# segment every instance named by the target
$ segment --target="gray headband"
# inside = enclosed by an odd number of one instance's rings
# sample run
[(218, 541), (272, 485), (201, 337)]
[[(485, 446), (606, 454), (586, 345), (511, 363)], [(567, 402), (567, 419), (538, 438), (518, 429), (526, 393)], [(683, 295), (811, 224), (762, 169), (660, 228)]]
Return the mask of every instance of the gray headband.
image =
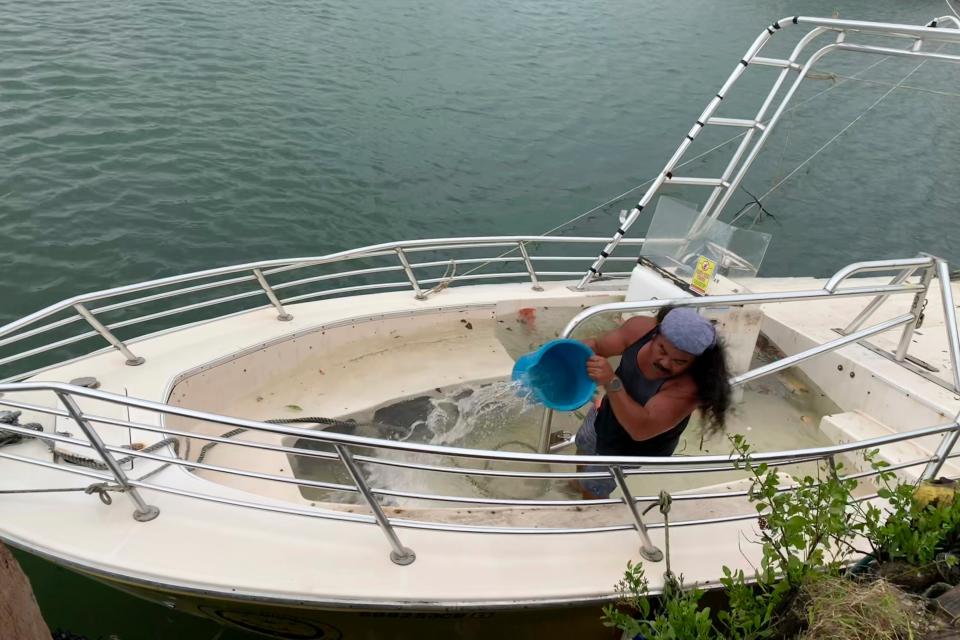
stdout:
[(660, 333), (676, 348), (692, 355), (698, 356), (716, 343), (716, 331), (712, 323), (698, 314), (696, 310), (690, 308), (682, 307), (671, 310), (664, 318), (659, 327)]

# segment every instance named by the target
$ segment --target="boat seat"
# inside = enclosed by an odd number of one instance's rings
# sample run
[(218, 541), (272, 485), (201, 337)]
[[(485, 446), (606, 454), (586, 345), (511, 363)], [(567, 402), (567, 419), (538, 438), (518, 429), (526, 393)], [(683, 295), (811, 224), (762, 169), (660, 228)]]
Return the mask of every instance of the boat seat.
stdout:
[[(850, 411), (824, 416), (820, 423), (820, 428), (830, 439), (839, 444), (892, 435), (898, 432), (889, 426), (860, 411)], [(931, 436), (924, 438), (899, 442), (879, 447), (879, 458), (893, 465), (931, 457), (939, 442), (941, 436)], [(844, 464), (850, 469), (867, 472), (871, 468), (857, 451), (851, 454), (842, 456)], [(915, 482), (923, 472), (924, 465), (897, 470), (898, 475), (905, 481)], [(952, 477), (960, 477), (960, 466), (957, 462), (948, 460), (942, 468), (941, 475)]]

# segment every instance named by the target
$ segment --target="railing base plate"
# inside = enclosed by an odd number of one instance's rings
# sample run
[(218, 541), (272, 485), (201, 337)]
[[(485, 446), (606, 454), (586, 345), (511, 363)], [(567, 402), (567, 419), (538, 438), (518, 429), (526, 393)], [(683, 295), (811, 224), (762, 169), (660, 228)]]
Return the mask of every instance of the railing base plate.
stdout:
[(147, 506), (146, 510), (138, 510), (134, 512), (133, 516), (136, 521), (141, 522), (147, 522), (153, 520), (159, 515), (160, 511), (156, 506)]
[(664, 556), (662, 551), (655, 547), (649, 549), (642, 547), (640, 549), (640, 555), (645, 559), (652, 562), (659, 562), (663, 560)]
[(390, 558), (393, 563), (403, 566), (412, 564), (417, 559), (415, 554), (410, 548), (405, 548), (402, 554), (395, 551), (390, 551)]

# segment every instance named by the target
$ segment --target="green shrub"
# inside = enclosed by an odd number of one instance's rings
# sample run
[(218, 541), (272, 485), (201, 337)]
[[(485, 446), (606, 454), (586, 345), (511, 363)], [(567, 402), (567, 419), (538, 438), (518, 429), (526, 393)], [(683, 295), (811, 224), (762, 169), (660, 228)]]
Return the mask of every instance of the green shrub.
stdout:
[(701, 608), (699, 603), (704, 592), (695, 588), (684, 591), (681, 578), (667, 577), (659, 608), (651, 619), (652, 606), (649, 598), (648, 581), (641, 566), (628, 562), (624, 577), (616, 587), (622, 603), (641, 615), (638, 619), (620, 610), (614, 605), (606, 605), (603, 610), (603, 621), (605, 626), (617, 628), (625, 632), (632, 638), (638, 636), (668, 640), (712, 640), (719, 637), (712, 624), (709, 607)]
[(919, 501), (915, 495), (916, 487), (911, 484), (896, 484), (896, 476), (892, 471), (884, 471), (888, 464), (877, 459), (877, 449), (865, 453), (865, 458), (877, 472), (878, 496), (886, 500), (888, 507), (882, 508), (870, 503), (858, 508), (862, 525), (861, 530), (873, 549), (873, 556), (881, 560), (898, 560), (921, 567), (933, 562), (937, 553), (956, 543), (960, 526), (960, 500), (955, 500), (947, 504), (932, 503), (926, 504)]
[[(783, 489), (777, 469), (752, 460), (752, 448), (741, 435), (730, 437), (740, 467), (748, 472), (751, 482), (747, 496), (757, 509), (762, 558), (751, 580), (740, 570), (734, 572), (724, 566), (721, 580), (729, 605), (711, 620), (710, 609), (699, 604), (704, 593), (695, 587), (684, 591), (681, 581), (668, 575), (659, 605), (655, 610), (649, 598), (649, 584), (641, 566), (629, 563), (623, 580), (616, 586), (622, 602), (640, 617), (636, 618), (611, 604), (603, 608), (603, 623), (634, 636), (667, 640), (675, 638), (753, 640), (794, 635), (809, 620), (785, 617), (786, 611), (806, 606), (797, 599), (814, 602), (810, 584), (836, 585), (851, 554), (865, 553), (854, 545), (866, 538), (875, 557), (902, 561), (921, 566), (932, 563), (937, 553), (960, 542), (960, 499), (946, 505), (920, 503), (915, 496), (913, 484), (896, 484), (896, 477), (878, 457), (875, 449), (864, 456), (878, 474), (879, 496), (887, 501), (887, 508), (855, 500), (856, 479), (842, 479), (843, 465), (832, 460), (818, 467), (815, 476), (794, 477), (791, 487)], [(821, 610), (826, 610), (830, 598), (816, 600)]]

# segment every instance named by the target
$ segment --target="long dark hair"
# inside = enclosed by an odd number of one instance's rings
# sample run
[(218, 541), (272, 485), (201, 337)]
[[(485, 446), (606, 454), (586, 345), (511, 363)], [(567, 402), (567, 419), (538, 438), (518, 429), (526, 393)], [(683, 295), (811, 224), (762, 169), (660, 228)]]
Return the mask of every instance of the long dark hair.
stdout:
[[(726, 425), (726, 414), (730, 407), (732, 391), (729, 382), (730, 375), (727, 365), (724, 342), (718, 336), (714, 345), (706, 349), (703, 353), (696, 357), (688, 370), (696, 385), (698, 396), (698, 407), (703, 417), (703, 427), (710, 435), (724, 430)], [(668, 306), (660, 309), (657, 315), (657, 322), (660, 323), (674, 307)]]

